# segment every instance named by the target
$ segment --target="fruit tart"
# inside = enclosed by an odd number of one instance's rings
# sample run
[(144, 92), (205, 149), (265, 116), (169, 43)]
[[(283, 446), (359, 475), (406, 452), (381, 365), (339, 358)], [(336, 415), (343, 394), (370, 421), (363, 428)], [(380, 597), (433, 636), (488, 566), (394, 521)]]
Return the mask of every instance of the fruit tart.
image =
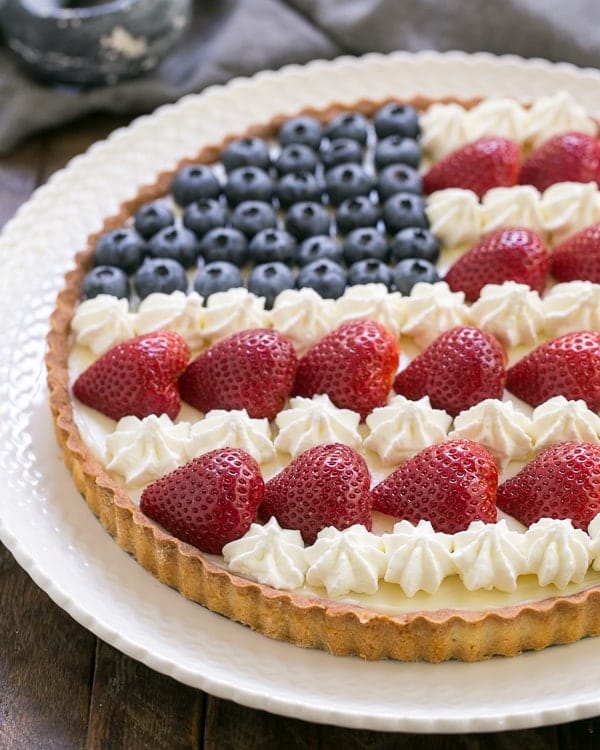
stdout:
[(567, 93), (523, 104), (511, 100), (366, 102), (278, 119), (245, 133), (224, 133), (221, 147), (194, 154), (126, 204), (89, 241), (59, 295), (48, 340), (48, 381), (56, 434), (77, 486), (107, 531), (151, 573), (195, 602), (274, 638), (343, 655), (410, 660), (477, 660), (565, 643), (600, 633), (600, 153), (597, 124)]

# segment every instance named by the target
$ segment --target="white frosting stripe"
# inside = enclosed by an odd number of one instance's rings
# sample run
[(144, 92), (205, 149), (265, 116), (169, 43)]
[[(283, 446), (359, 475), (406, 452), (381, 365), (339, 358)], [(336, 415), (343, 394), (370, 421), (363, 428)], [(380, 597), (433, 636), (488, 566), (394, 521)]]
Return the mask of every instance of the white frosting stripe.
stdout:
[(519, 576), (535, 574), (541, 586), (553, 585), (560, 589), (571, 583), (581, 583), (591, 562), (596, 570), (600, 565), (600, 515), (590, 524), (590, 535), (573, 527), (569, 520), (542, 519), (524, 532), (512, 530), (503, 519), (494, 525), (474, 521), (467, 530), (453, 536), (435, 532), (427, 520), (415, 526), (406, 521), (396, 523), (392, 532), (378, 536), (357, 525), (340, 532), (332, 527), (321, 530), (314, 545), (304, 548), (299, 532), (281, 529), (273, 518), (264, 526), (255, 523), (244, 537), (225, 546), (223, 554), (230, 569), (266, 584), (287, 590), (300, 589), (305, 585), (325, 588), (329, 597), (340, 597), (350, 593), (375, 594), (381, 580), (398, 585), (406, 596), (412, 597), (420, 590), (433, 595), (447, 576), (458, 575), (467, 590), (494, 589), (505, 592), (515, 592)]
[(481, 137), (494, 135), (511, 139), (528, 148), (536, 147), (554, 135), (570, 131), (577, 131), (597, 136), (598, 128), (596, 123), (568, 92), (562, 91), (554, 95), (538, 98), (530, 109), (513, 99), (499, 98), (484, 100), (469, 110), (457, 104), (433, 104), (421, 117), (422, 143), (426, 156), (437, 161), (449, 152)]
[(476, 243), (485, 233), (501, 227), (519, 226), (535, 230), (550, 246), (555, 246), (567, 237), (600, 220), (600, 193), (596, 183), (561, 182), (551, 186), (540, 194), (533, 186), (521, 185), (494, 188), (488, 191), (481, 202), (471, 190), (457, 188), (451, 188), (434, 192), (426, 198), (426, 208), (431, 230), (446, 249), (467, 248)]
[[(544, 337), (552, 337), (576, 330), (600, 330), (600, 285), (587, 281), (573, 281), (554, 285), (541, 297), (524, 285), (509, 281), (499, 285), (486, 285), (477, 301), (471, 305), (465, 302), (464, 293), (451, 291), (445, 281), (433, 284), (417, 283), (406, 298), (395, 292), (389, 293), (381, 283), (352, 286), (336, 301), (323, 299), (308, 289), (284, 291), (277, 297), (272, 311), (264, 311), (263, 300), (241, 288), (211, 295), (207, 307), (202, 307), (201, 298), (195, 294), (151, 295), (142, 302), (137, 312), (131, 311), (127, 301), (104, 295), (81, 302), (72, 321), (75, 343), (98, 356), (111, 347), (140, 333), (163, 328), (177, 331), (193, 349), (202, 348), (237, 330), (253, 327), (274, 327), (290, 338), (300, 353), (346, 320), (371, 318), (378, 321), (399, 338), (411, 338), (420, 349), (424, 348), (443, 332), (457, 325), (476, 325), (493, 334), (509, 349), (521, 346), (532, 347)], [(207, 324), (218, 317), (223, 312), (222, 324)], [(308, 323), (303, 337), (303, 321)]]

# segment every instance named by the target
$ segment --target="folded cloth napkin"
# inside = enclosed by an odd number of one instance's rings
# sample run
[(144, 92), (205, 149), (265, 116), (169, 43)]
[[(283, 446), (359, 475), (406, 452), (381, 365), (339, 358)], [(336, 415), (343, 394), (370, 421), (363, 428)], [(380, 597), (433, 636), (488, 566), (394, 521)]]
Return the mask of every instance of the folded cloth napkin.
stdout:
[(600, 11), (595, 0), (572, 0), (566, 13), (563, 0), (505, 0), (501, 3), (473, 0), (195, 0), (193, 20), (179, 47), (150, 75), (108, 86), (86, 89), (40, 83), (29, 76), (5, 46), (0, 45), (0, 153), (7, 153), (29, 135), (66, 123), (84, 115), (100, 111), (130, 115), (148, 112), (185, 94), (263, 69), (277, 69), (288, 63), (303, 63), (313, 59), (330, 59), (345, 53), (357, 55), (373, 51), (388, 52), (401, 49), (415, 51), (424, 49), (478, 51), (484, 50), (499, 54), (509, 53), (569, 62), (582, 66), (600, 67), (600, 41), (596, 32)]

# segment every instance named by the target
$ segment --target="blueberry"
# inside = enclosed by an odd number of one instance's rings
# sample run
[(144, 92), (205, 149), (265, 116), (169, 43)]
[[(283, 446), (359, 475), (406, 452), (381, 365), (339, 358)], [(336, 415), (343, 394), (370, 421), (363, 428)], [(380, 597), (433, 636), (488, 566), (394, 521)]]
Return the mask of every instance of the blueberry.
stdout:
[(420, 133), (419, 116), (416, 110), (410, 106), (392, 102), (380, 108), (375, 114), (373, 120), (375, 131), (379, 139), (392, 135), (399, 135), (411, 138), (416, 138)]
[(346, 262), (350, 265), (358, 261), (371, 258), (383, 261), (387, 261), (389, 254), (389, 245), (386, 236), (373, 227), (364, 227), (352, 231), (346, 238), (343, 245), (344, 255)]
[(257, 137), (248, 137), (231, 141), (221, 155), (222, 163), (227, 173), (239, 167), (252, 166), (265, 170), (269, 169), (271, 161), (268, 147), (265, 141)]
[(229, 289), (233, 289), (244, 286), (244, 281), (242, 273), (238, 267), (224, 260), (216, 260), (199, 267), (194, 278), (193, 286), (195, 291), (202, 297), (208, 297), (216, 292), (225, 292)]
[(350, 266), (347, 277), (348, 285), (379, 283), (384, 284), (389, 290), (392, 286), (392, 272), (388, 265), (380, 260), (371, 258), (362, 260), (356, 262)]
[(294, 274), (288, 266), (280, 262), (268, 262), (256, 266), (251, 272), (248, 278), (247, 286), (248, 290), (257, 296), (265, 298), (265, 308), (271, 309), (274, 301), (278, 294), (284, 290), (294, 288), (295, 284)]
[(199, 268), (194, 279), (193, 286), (196, 292), (205, 298), (214, 293), (219, 292), (226, 291), (230, 289), (243, 286), (243, 279), (240, 269), (236, 266), (225, 261), (214, 261)]
[(411, 193), (397, 193), (386, 200), (383, 209), (383, 219), (387, 229), (391, 233), (395, 233), (407, 227), (412, 227), (429, 228), (429, 222), (426, 214), (424, 198)]
[(273, 228), (268, 228), (259, 232), (251, 239), (248, 250), (248, 254), (249, 260), (256, 264), (263, 264), (277, 261), (285, 263), (291, 261), (295, 256), (297, 244), (295, 238), (285, 230)]
[(326, 169), (345, 163), (356, 163), (361, 164), (363, 159), (363, 150), (360, 144), (355, 140), (347, 138), (338, 138), (325, 143), (321, 146), (320, 155), (322, 161)]
[(286, 230), (300, 241), (308, 237), (315, 235), (329, 234), (331, 225), (331, 221), (329, 213), (323, 205), (317, 202), (305, 201), (293, 204), (289, 209), (286, 218)]
[(311, 148), (303, 144), (291, 144), (284, 147), (275, 162), (274, 166), (278, 174), (281, 175), (302, 171), (307, 172), (314, 172), (318, 163), (318, 158), (316, 152)]
[(415, 168), (419, 166), (422, 154), (420, 145), (417, 140), (399, 135), (390, 135), (377, 143), (374, 153), (374, 164), (377, 169), (381, 169), (392, 164), (406, 164)]
[(123, 227), (105, 233), (100, 236), (94, 250), (94, 264), (115, 266), (130, 274), (137, 269), (142, 262), (146, 248), (145, 242), (135, 229), (127, 227)]
[(240, 231), (248, 237), (252, 237), (260, 231), (264, 229), (277, 226), (277, 215), (271, 204), (263, 201), (255, 200), (248, 200), (237, 205), (230, 218), (231, 226)]
[(208, 263), (219, 261), (225, 261), (240, 267), (245, 262), (247, 253), (248, 243), (246, 236), (239, 230), (231, 227), (223, 227), (210, 230), (202, 239), (199, 246), (200, 256)]
[(279, 181), (276, 188), (276, 193), (281, 206), (286, 208), (294, 203), (304, 201), (320, 201), (324, 188), (322, 181), (310, 172), (301, 171), (296, 173), (290, 173), (283, 176)]
[(295, 259), (299, 266), (304, 266), (316, 260), (327, 258), (341, 265), (344, 261), (343, 249), (337, 240), (333, 237), (329, 235), (316, 235), (308, 238), (303, 241), (298, 248)]
[(335, 215), (337, 228), (339, 232), (345, 234), (357, 228), (371, 226), (375, 226), (379, 217), (379, 208), (366, 196), (357, 196), (344, 200), (338, 208)]
[(334, 167), (327, 171), (325, 175), (325, 184), (330, 200), (333, 205), (338, 205), (346, 199), (360, 195), (368, 195), (373, 187), (373, 181), (371, 177), (361, 165), (353, 163), (346, 163)]
[(427, 229), (415, 227), (408, 227), (399, 231), (393, 238), (391, 242), (391, 256), (394, 261), (398, 261), (410, 258), (418, 258), (429, 261), (430, 263), (435, 264), (439, 258), (440, 252), (440, 246), (439, 242), (433, 233)]
[(192, 164), (182, 167), (176, 174), (171, 186), (171, 192), (176, 202), (181, 206), (185, 206), (194, 201), (204, 198), (217, 198), (221, 191), (221, 186), (217, 177), (209, 166), (198, 164)]
[(139, 235), (145, 239), (148, 239), (165, 227), (174, 224), (175, 220), (173, 211), (164, 203), (160, 201), (155, 201), (143, 205), (139, 208), (134, 217), (134, 226)]
[(346, 286), (346, 273), (342, 266), (327, 258), (323, 258), (305, 265), (299, 272), (296, 284), (299, 289), (304, 288), (313, 288), (322, 298), (335, 299), (342, 295)]
[(405, 295), (409, 295), (415, 284), (419, 282), (434, 283), (440, 281), (440, 277), (434, 265), (425, 260), (410, 258), (401, 261), (396, 265), (392, 271), (393, 282), (395, 289)]
[(307, 116), (300, 116), (287, 120), (281, 127), (278, 134), (279, 140), (282, 146), (290, 144), (304, 144), (314, 149), (318, 148), (322, 137), (323, 129), (320, 123), (314, 118)]
[(331, 140), (339, 138), (346, 138), (357, 141), (360, 145), (366, 145), (368, 138), (368, 123), (365, 117), (359, 113), (352, 112), (340, 114), (326, 127), (326, 134)]
[(153, 236), (148, 243), (148, 255), (155, 258), (171, 258), (177, 261), (185, 267), (191, 266), (195, 261), (198, 254), (198, 240), (195, 234), (190, 230), (180, 224), (166, 227)]
[(89, 299), (97, 296), (101, 294), (105, 294), (121, 298), (127, 298), (129, 295), (129, 287), (128, 276), (122, 269), (112, 266), (101, 265), (94, 268), (85, 275), (83, 282), (83, 296)]
[(218, 200), (212, 199), (200, 199), (189, 204), (185, 209), (183, 216), (183, 225), (194, 232), (198, 237), (202, 237), (209, 231), (214, 228), (225, 226), (227, 219), (227, 214), (224, 206)]
[(271, 201), (274, 191), (274, 185), (273, 181), (267, 172), (257, 167), (250, 166), (235, 169), (229, 174), (224, 190), (227, 199), (230, 205), (235, 206), (242, 202), (250, 200), (258, 200), (267, 202)]
[(407, 165), (398, 164), (385, 167), (381, 172), (377, 181), (377, 188), (380, 199), (383, 202), (396, 193), (405, 192), (421, 195), (423, 191), (422, 179), (420, 175), (414, 168)]
[(152, 293), (157, 292), (169, 294), (175, 291), (187, 291), (188, 282), (185, 270), (179, 262), (170, 258), (146, 258), (136, 273), (133, 280), (134, 288), (139, 297), (143, 299)]

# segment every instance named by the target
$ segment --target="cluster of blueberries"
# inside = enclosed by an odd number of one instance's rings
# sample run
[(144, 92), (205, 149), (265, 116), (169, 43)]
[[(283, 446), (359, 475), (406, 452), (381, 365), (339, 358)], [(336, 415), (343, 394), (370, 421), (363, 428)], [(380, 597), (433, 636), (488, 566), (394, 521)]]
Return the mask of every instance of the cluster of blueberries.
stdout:
[(140, 206), (131, 225), (102, 234), (95, 247), (92, 270), (85, 276), (83, 292), (87, 299), (101, 293), (130, 297), (130, 276), (134, 291), (141, 300), (153, 292), (187, 291), (189, 269), (194, 269), (192, 286), (202, 297), (240, 285), (265, 298), (267, 308), (284, 289), (310, 287), (326, 298), (338, 298), (349, 284), (381, 283), (406, 295), (418, 281), (439, 281), (435, 266), (440, 250), (436, 237), (430, 232), (418, 167), (421, 158), (419, 118), (415, 108), (392, 102), (380, 108), (370, 120), (358, 112), (342, 113), (326, 126), (310, 116), (299, 116), (288, 120), (280, 127), (276, 154), (262, 138), (248, 137), (234, 140), (223, 150), (220, 169), (202, 164), (188, 164), (179, 169), (171, 184), (171, 196), (179, 211), (168, 202), (159, 200)]

